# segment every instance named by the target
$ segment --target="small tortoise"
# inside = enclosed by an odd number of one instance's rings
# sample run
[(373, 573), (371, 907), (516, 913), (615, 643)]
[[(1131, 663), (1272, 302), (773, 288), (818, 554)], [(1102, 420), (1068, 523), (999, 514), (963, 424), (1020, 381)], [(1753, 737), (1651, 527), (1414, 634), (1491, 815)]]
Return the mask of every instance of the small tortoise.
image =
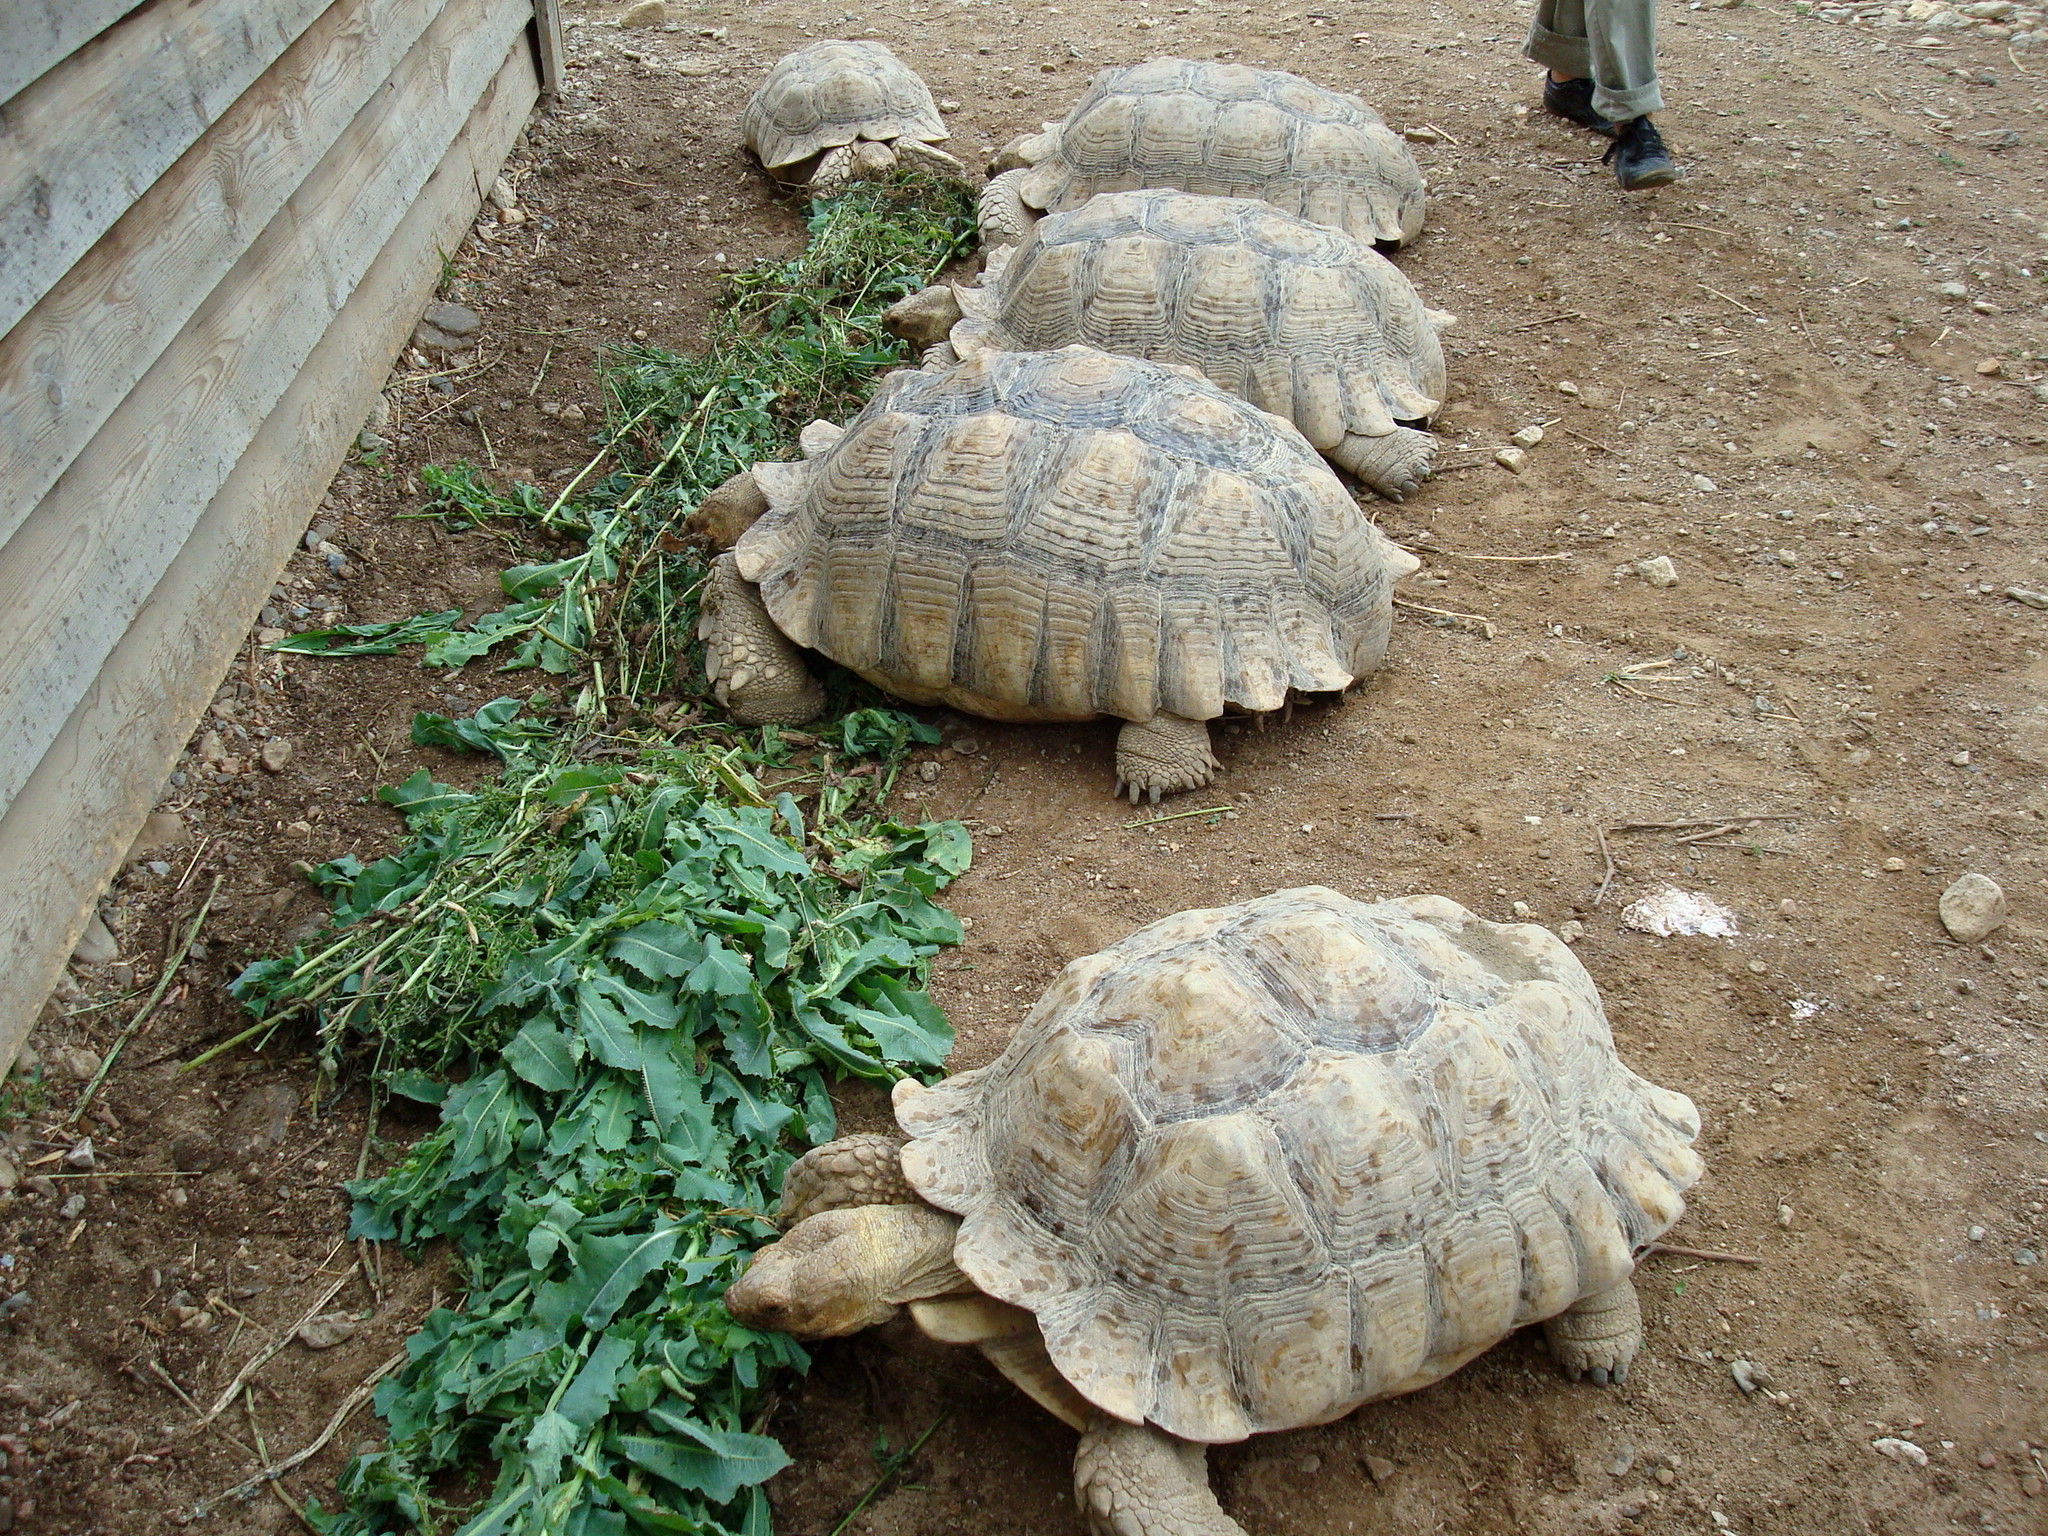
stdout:
[(999, 173), (985, 188), (980, 205), (983, 241), (991, 247), (1019, 241), (1036, 213), (1069, 211), (1102, 192), (1159, 186), (1212, 195), (1251, 197), (1366, 241), (1398, 246), (1414, 239), (1425, 223), (1424, 178), (1404, 143), (1357, 97), (1323, 88), (1292, 74), (1226, 64), (1164, 58), (1101, 72), (1064, 121), (1012, 142), (997, 158)]
[(1591, 977), (1558, 938), (1536, 925), (1497, 925), (1432, 895), (1366, 904), (1311, 886), (1167, 918), (1065, 968), (994, 1063), (927, 1088), (899, 1083), (895, 1117), (910, 1139), (852, 1136), (806, 1153), (785, 1179), (781, 1239), (761, 1250), (725, 1302), (740, 1322), (810, 1338), (837, 1337), (889, 1319), (903, 1304), (932, 1338), (975, 1345), (1032, 1398), (1082, 1433), (1075, 1469), (1077, 1506), (1098, 1536), (1244, 1536), (1206, 1486), (1204, 1447), (1330, 1421), (1367, 1402), (1427, 1387), (1526, 1324), (1544, 1322), (1552, 1353), (1570, 1377), (1623, 1381), (1643, 1340), (1633, 1255), (1676, 1221), (1700, 1168), (1692, 1102), (1636, 1076), (1619, 1060)]
[(934, 287), (902, 301), (888, 316), (893, 330), (937, 342), (944, 333), (958, 356), (986, 347), (1033, 351), (1079, 342), (1115, 353), (1189, 365), (1240, 398), (1292, 421), (1315, 447), (1376, 492), (1398, 502), (1429, 474), (1437, 440), (1417, 427), (1436, 415), (1446, 393), (1446, 373), (1439, 333), (1454, 317), (1426, 307), (1406, 276), (1364, 242), (1249, 199), (1208, 197), (1168, 189), (1099, 194), (1076, 210), (1042, 218), (1020, 244), (991, 253), (980, 288)]
[(707, 578), (700, 629), (715, 697), (742, 722), (803, 722), (823, 704), (797, 648), (813, 648), (901, 698), (1007, 721), (1080, 721), (1107, 714), (1125, 719), (1117, 749), (1118, 789), (1153, 797), (1210, 783), (1216, 768), (1206, 723), (1231, 707), (1256, 714), (1282, 708), (1293, 692), (1343, 691), (1379, 664), (1389, 639), (1392, 582), (1419, 564), (1377, 532), (1299, 431), (1184, 369), (1072, 346), (1048, 353), (985, 352), (948, 369), (897, 371), (844, 433), (819, 422), (807, 430), (805, 463), (761, 465), (717, 491), (695, 521), (709, 532), (725, 507), (756, 517)]
[(903, 162), (959, 178), (966, 171), (957, 159), (932, 145), (950, 136), (926, 85), (884, 45), (871, 41), (824, 40), (809, 45), (780, 59), (744, 109), (741, 126), (746, 144), (777, 180), (805, 185), (814, 192), (836, 191), (858, 176), (879, 176)]

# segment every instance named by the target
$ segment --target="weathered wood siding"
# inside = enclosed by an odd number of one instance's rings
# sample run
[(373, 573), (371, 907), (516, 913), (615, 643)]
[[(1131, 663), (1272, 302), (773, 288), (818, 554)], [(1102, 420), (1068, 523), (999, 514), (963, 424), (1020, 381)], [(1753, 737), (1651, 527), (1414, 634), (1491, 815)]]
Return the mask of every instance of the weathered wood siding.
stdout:
[(11, 1059), (366, 413), (438, 276), (441, 252), (456, 247), (538, 95), (545, 42), (560, 24), (545, 1), (518, 0), (17, 0), (0, 6), (0, 1061)]

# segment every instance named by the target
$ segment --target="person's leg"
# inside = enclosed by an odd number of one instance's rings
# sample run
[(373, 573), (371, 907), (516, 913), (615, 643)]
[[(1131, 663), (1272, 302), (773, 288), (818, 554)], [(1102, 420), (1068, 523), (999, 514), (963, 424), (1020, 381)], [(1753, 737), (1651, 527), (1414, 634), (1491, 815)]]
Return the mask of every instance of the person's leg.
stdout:
[(1525, 52), (1526, 57), (1549, 66), (1542, 97), (1544, 107), (1554, 114), (1597, 133), (1612, 134), (1614, 125), (1593, 107), (1592, 53), (1586, 27), (1586, 0), (1539, 0)]
[(1600, 114), (1619, 124), (1659, 111), (1664, 105), (1657, 74), (1654, 0), (1590, 0), (1583, 6), (1588, 68), (1582, 71), (1594, 81), (1592, 105)]

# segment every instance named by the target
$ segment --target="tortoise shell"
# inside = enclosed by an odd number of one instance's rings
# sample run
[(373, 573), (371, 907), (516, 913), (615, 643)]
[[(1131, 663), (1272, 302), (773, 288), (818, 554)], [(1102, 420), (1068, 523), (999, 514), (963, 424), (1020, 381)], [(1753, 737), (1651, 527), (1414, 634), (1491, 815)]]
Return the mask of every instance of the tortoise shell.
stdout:
[(744, 108), (741, 126), (745, 142), (769, 171), (791, 165), (821, 152), (861, 140), (887, 142), (904, 139), (935, 144), (948, 138), (948, 131), (925, 83), (884, 45), (871, 41), (823, 40), (781, 58)]
[(955, 290), (965, 318), (952, 330), (952, 344), (963, 356), (981, 345), (1028, 351), (1080, 342), (1111, 352), (1191, 366), (1232, 393), (1293, 422), (1317, 449), (1329, 451), (1348, 433), (1374, 437), (1434, 416), (1446, 395), (1446, 369), (1437, 323), (1403, 273), (1361, 240), (1249, 199), (1200, 196), (1167, 189), (1098, 195), (1075, 210), (1040, 219), (1020, 244), (991, 253), (981, 287)]
[(1065, 968), (997, 1061), (927, 1088), (898, 1086), (904, 1174), (926, 1201), (962, 1216), (954, 1262), (989, 1295), (1033, 1311), (1059, 1373), (1104, 1412), (1207, 1444), (1325, 1422), (1370, 1400), (1427, 1386), (1520, 1326), (1548, 1318), (1630, 1276), (1634, 1251), (1672, 1225), (1697, 1174), (1695, 1107), (1620, 1063), (1591, 978), (1562, 942), (1537, 925), (1495, 925), (1438, 896), (1364, 904), (1314, 886), (1165, 919)]
[(1297, 430), (1186, 370), (1074, 346), (1046, 353), (986, 352), (946, 370), (896, 372), (836, 442), (805, 463), (755, 466), (769, 508), (738, 541), (734, 556), (783, 632), (899, 696), (1004, 720), (1082, 720), (1105, 714), (1143, 722), (1163, 710), (1194, 720), (1280, 707), (1290, 691), (1342, 690), (1379, 663), (1388, 642), (1393, 574), (1407, 568)]
[(1050, 212), (1070, 211), (1099, 193), (1161, 186), (1201, 194), (1256, 198), (1315, 223), (1343, 230), (1362, 241), (1400, 245), (1416, 237), (1425, 222), (1426, 196), (1422, 175), (1407, 147), (1363, 101), (1290, 74), (1230, 64), (1163, 58), (1101, 72), (1065, 121), (1025, 143), (1020, 152), (1031, 169), (1019, 188), (1026, 205)]

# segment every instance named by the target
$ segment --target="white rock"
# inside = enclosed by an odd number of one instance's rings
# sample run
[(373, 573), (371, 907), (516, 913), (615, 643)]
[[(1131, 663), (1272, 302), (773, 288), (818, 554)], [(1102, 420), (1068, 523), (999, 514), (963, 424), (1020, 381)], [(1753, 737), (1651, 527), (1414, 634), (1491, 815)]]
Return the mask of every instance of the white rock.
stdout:
[(2008, 587), (2004, 593), (2007, 597), (2034, 608), (2048, 610), (2048, 593), (2015, 587)]
[(1424, 144), (1436, 144), (1444, 141), (1440, 131), (1428, 126), (1415, 126), (1403, 129), (1403, 137), (1410, 142)]
[(494, 180), (489, 195), (490, 202), (500, 210), (511, 210), (517, 206), (517, 196), (510, 182), (502, 176)]
[(345, 1342), (357, 1332), (359, 1325), (357, 1320), (345, 1313), (337, 1312), (309, 1318), (299, 1329), (296, 1336), (300, 1342), (310, 1349), (319, 1350), (330, 1348)]
[(101, 917), (96, 911), (88, 920), (74, 950), (73, 961), (80, 964), (93, 965), (108, 963), (119, 958), (118, 943)]
[(619, 16), (618, 25), (623, 28), (642, 28), (660, 25), (668, 19), (668, 7), (665, 0), (639, 0)]
[(1527, 465), (1527, 454), (1524, 449), (1517, 447), (1504, 447), (1496, 450), (1493, 461), (1517, 475), (1523, 473)]
[(1718, 490), (1716, 483), (1703, 473), (1694, 473), (1691, 477), (1690, 483), (1693, 490), (1703, 494), (1711, 494)]
[(1894, 1437), (1882, 1437), (1871, 1441), (1872, 1448), (1880, 1454), (1899, 1462), (1917, 1467), (1925, 1467), (1928, 1463), (1927, 1453), (1913, 1442)]
[(1633, 569), (1653, 587), (1666, 588), (1674, 586), (1678, 583), (1678, 574), (1674, 563), (1668, 555), (1657, 555), (1636, 562)]
[(1967, 944), (1979, 942), (2002, 925), (2006, 918), (2006, 900), (2002, 888), (1988, 876), (1973, 872), (1959, 877), (1942, 895), (1939, 902), (1939, 915), (1944, 927), (1956, 941)]
[(1968, 288), (1960, 282), (1947, 282), (1940, 285), (1936, 292), (1943, 298), (1957, 300), (1966, 299), (1968, 295)]
[(1522, 427), (1511, 434), (1510, 440), (1514, 445), (1524, 449), (1533, 448), (1542, 442), (1544, 437), (1543, 428), (1539, 425), (1532, 424)]
[(1662, 937), (1684, 936), (1736, 937), (1739, 933), (1735, 914), (1703, 893), (1684, 892), (1674, 887), (1666, 886), (1638, 900), (1622, 911), (1621, 922), (1624, 927)]

